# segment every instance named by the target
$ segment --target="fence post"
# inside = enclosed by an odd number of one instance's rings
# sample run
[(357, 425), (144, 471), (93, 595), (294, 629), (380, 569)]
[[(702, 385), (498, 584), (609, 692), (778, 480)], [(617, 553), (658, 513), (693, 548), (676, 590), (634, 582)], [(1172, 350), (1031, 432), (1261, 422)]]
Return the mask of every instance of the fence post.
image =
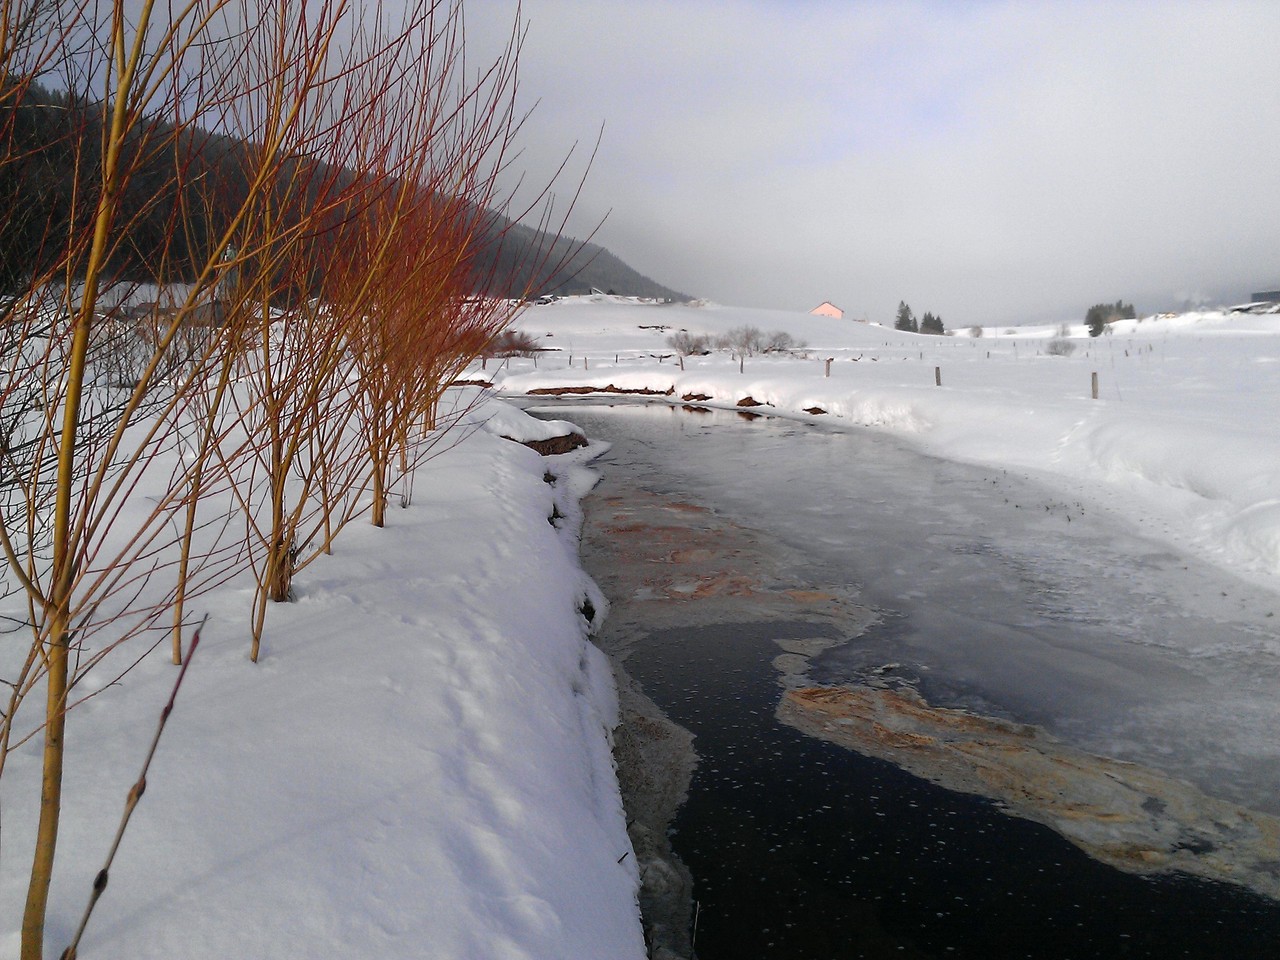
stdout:
[(940, 366), (935, 366), (935, 386), (940, 387), (942, 384), (941, 377)]
[(833, 358), (827, 358), (825, 361), (825, 367), (824, 376), (829, 378), (830, 374), (831, 365), (833, 361)]
[(681, 371), (684, 371), (684, 367), (683, 354), (679, 354), (678, 357), (679, 366)]
[(1093, 400), (1097, 400), (1099, 396), (1099, 391), (1098, 374), (1096, 371), (1091, 373), (1091, 392)]

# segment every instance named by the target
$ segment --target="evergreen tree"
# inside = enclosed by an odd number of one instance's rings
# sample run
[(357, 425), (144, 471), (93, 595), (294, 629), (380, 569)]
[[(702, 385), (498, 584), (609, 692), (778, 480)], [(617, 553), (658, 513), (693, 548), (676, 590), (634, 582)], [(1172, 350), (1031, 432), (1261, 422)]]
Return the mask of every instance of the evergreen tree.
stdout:
[(919, 332), (923, 334), (944, 335), (945, 331), (941, 318), (934, 315), (930, 312), (926, 312), (920, 322), (920, 328)]
[(1133, 319), (1137, 316), (1133, 304), (1127, 304), (1122, 300), (1117, 300), (1115, 304), (1106, 303), (1093, 305), (1087, 312), (1085, 320), (1091, 337), (1098, 337), (1105, 331), (1106, 325), (1120, 319)]
[(894, 329), (909, 332), (919, 332), (919, 328), (915, 317), (908, 305), (904, 302), (900, 302), (897, 313)]

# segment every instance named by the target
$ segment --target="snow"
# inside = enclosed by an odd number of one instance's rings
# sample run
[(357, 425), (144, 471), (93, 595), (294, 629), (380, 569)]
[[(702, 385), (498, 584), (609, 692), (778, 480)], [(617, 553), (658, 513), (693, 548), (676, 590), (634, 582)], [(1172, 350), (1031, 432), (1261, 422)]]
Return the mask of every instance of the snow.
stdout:
[[(688, 394), (709, 395), (708, 405), (732, 407), (748, 396), (773, 407), (768, 413), (889, 430), (937, 456), (1012, 470), (1045, 482), (1077, 500), (1100, 502), (1127, 516), (1147, 534), (1261, 585), (1280, 589), (1280, 418), (1273, 413), (1280, 408), (1280, 316), (1205, 312), (1118, 321), (1102, 338), (1090, 339), (1083, 323), (1068, 324), (1071, 355), (1049, 356), (1046, 342), (1059, 336), (1059, 326), (988, 328), (976, 339), (968, 329), (940, 338), (797, 313), (676, 304), (655, 305), (619, 298), (568, 298), (525, 311), (516, 325), (556, 352), (508, 361), (495, 384), (508, 395), (565, 384), (673, 391), (673, 403)], [(786, 331), (809, 346), (786, 355), (756, 355), (740, 360), (724, 351), (685, 359), (682, 371), (665, 339), (676, 330), (717, 335), (745, 325)], [(1100, 399), (1091, 399), (1092, 376), (1097, 373)], [(826, 414), (803, 413), (817, 406)]]
[[(578, 565), (575, 519), (591, 478), (573, 454), (556, 458), (557, 484), (544, 483), (547, 461), (497, 433), (538, 437), (546, 428), (509, 406), (492, 404), (457, 431), (462, 440), (423, 467), (410, 508), (393, 510), (387, 527), (349, 526), (329, 556), (297, 578), (297, 602), (271, 607), (261, 663), (248, 663), (247, 586), (235, 583), (205, 598), (211, 615), (104, 894), (80, 949), (80, 957), (326, 957), (559, 958), (567, 956), (643, 957), (644, 947), (635, 904), (637, 881), (609, 749), (617, 709), (610, 666), (589, 640), (582, 600), (603, 611), (607, 604)], [(64, 817), (50, 911), (46, 956), (57, 956), (72, 936), (176, 672), (161, 651), (69, 715)], [(38, 738), (17, 751), (3, 777), (3, 873), (0, 877), (0, 957), (17, 956), (19, 922), (34, 831), (40, 755)], [(547, 523), (556, 507), (566, 520)]]
[[(541, 423), (488, 395), (570, 384), (658, 390), (706, 394), (727, 408), (749, 395), (780, 416), (889, 431), (938, 456), (1018, 471), (1082, 501), (1106, 503), (1151, 538), (1280, 592), (1280, 316), (1213, 312), (1121, 322), (1096, 341), (1073, 323), (1071, 356), (1044, 353), (1057, 328), (1004, 328), (937, 338), (799, 313), (642, 302), (596, 295), (527, 308), (515, 325), (538, 338), (548, 352), (469, 371), (463, 379), (495, 380), (496, 392), (469, 386), (453, 392), (466, 421), (418, 474), (411, 506), (392, 510), (385, 530), (356, 523), (296, 581), (297, 602), (271, 606), (261, 663), (247, 662), (249, 585), (234, 580), (199, 599), (210, 618), (111, 876), (80, 950), (80, 957), (482, 958), (643, 957), (636, 875), (609, 751), (617, 704), (608, 665), (590, 642), (584, 600), (602, 615), (607, 603), (576, 560), (579, 502), (594, 480), (586, 463), (601, 445), (546, 460), (510, 440), (546, 439), (572, 426)], [(64, 820), (49, 912), (48, 956), (57, 956), (72, 935), (175, 676), (162, 649), (70, 714)], [(0, 956), (15, 956), (39, 796), (39, 738), (15, 750), (0, 782), (3, 822), (0, 875)], [(808, 350), (738, 360), (722, 352), (677, 363), (665, 339), (675, 330), (716, 334), (744, 325), (791, 332)], [(1093, 372), (1099, 376), (1100, 399), (1089, 398)]]

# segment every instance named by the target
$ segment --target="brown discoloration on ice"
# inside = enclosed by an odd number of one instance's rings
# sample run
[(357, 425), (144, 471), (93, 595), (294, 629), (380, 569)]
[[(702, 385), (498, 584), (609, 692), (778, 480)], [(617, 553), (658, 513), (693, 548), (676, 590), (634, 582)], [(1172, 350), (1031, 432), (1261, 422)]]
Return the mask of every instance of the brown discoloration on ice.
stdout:
[(702, 547), (683, 548), (672, 552), (668, 557), (667, 561), (682, 564), (708, 563), (714, 559), (714, 552), (707, 548)]
[(1087, 753), (1064, 744), (1037, 727), (930, 705), (915, 690), (868, 686), (810, 687), (786, 690), (778, 708), (779, 718), (802, 732), (890, 762), (914, 774), (951, 789), (989, 797), (1017, 816), (1046, 824), (1097, 859), (1129, 872), (1180, 872), (1243, 885), (1266, 896), (1280, 899), (1280, 819), (1208, 796), (1191, 785), (1145, 767)]
[(838, 598), (834, 594), (823, 591), (803, 589), (788, 589), (781, 592), (786, 596), (799, 603), (813, 603), (836, 602)]
[[(725, 614), (721, 605), (750, 598), (752, 618), (794, 619), (798, 616), (840, 618), (853, 609), (835, 591), (808, 588), (783, 579), (780, 564), (769, 558), (749, 530), (699, 504), (636, 491), (631, 497), (605, 497), (589, 502), (592, 520), (584, 534), (589, 538), (607, 538), (610, 563), (601, 573), (611, 596), (647, 605), (646, 618), (656, 615), (654, 604), (674, 602), (681, 606), (681, 616), (708, 621)], [(859, 607), (859, 622), (849, 628), (854, 633), (865, 614)]]
[(711, 512), (706, 507), (681, 501), (667, 501), (662, 505), (663, 509), (684, 513), (707, 514)]

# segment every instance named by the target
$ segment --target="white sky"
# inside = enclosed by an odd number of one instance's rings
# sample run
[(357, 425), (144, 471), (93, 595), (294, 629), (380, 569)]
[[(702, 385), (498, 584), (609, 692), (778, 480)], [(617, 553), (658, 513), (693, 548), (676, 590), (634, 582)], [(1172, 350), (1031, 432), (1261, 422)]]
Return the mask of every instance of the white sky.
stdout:
[[(537, 182), (576, 140), (587, 151), (602, 123), (605, 137), (571, 225), (580, 234), (608, 213), (597, 239), (641, 272), (680, 290), (729, 304), (807, 309), (828, 298), (853, 315), (888, 322), (899, 301), (940, 314), (948, 326), (1082, 317), (1089, 304), (1122, 297), (1147, 312), (1189, 300), (1237, 301), (1255, 290), (1280, 288), (1280, 56), (1280, 2), (949, 3), (767, 2), (696, 0), (522, 0), (528, 35), (521, 59), (521, 99), (538, 107), (525, 131), (522, 165)], [(495, 49), (516, 16), (515, 0), (472, 0), (466, 4), (469, 42), (475, 56)]]

